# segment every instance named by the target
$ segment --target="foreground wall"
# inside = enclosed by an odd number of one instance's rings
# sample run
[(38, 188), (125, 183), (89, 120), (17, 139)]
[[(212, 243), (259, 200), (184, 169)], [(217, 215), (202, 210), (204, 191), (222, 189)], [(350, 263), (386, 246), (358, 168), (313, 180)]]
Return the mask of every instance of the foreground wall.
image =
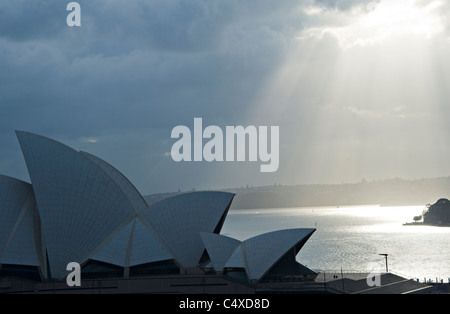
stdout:
[(64, 294), (68, 293), (73, 294), (112, 294), (145, 293), (168, 294), (241, 294), (255, 294), (255, 288), (224, 276), (206, 275), (197, 275), (175, 276), (155, 276), (144, 278), (135, 278), (125, 279), (121, 278), (105, 279), (90, 279), (82, 280), (82, 287), (68, 287), (65, 281), (52, 283), (38, 283), (12, 278), (0, 278), (0, 294), (33, 293), (45, 294), (49, 293)]

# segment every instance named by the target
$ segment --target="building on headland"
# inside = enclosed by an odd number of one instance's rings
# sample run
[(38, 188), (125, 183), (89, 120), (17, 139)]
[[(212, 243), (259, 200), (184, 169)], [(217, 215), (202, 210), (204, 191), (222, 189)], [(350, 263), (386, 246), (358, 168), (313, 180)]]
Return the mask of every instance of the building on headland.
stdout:
[[(314, 290), (317, 273), (298, 262), (296, 256), (315, 230), (302, 228), (274, 231), (241, 241), (219, 234), (235, 194), (224, 192), (198, 192), (184, 193), (151, 202), (145, 199), (127, 178), (110, 164), (91, 154), (73, 149), (52, 139), (26, 132), (16, 131), (31, 180), (31, 183), (0, 175), (0, 293), (57, 293), (94, 291), (104, 293), (255, 293), (261, 284), (266, 291), (283, 291), (283, 283), (291, 289)], [(69, 287), (66, 282), (67, 266), (71, 261), (81, 265), (81, 287)]]

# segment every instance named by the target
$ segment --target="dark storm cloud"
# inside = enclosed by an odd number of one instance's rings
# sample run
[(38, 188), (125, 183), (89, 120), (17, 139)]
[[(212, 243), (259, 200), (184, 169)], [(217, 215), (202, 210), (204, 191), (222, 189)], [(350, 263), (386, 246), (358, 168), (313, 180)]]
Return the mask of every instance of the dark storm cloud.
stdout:
[(22, 0), (5, 0), (0, 2), (0, 36), (13, 41), (40, 40), (54, 37), (54, 34), (60, 31), (62, 22), (66, 21), (64, 16), (67, 4), (63, 1), (51, 0), (36, 0), (32, 1)]
[(283, 55), (283, 32), (279, 15), (288, 13), (290, 1), (284, 1), (275, 9), (267, 2), (258, 3), (230, 1), (135, 1), (128, 3), (121, 1), (80, 1), (82, 12), (82, 28), (70, 28), (65, 25), (65, 17), (68, 13), (59, 1), (39, 1), (39, 5), (21, 1), (3, 3), (3, 14), (9, 17), (1, 21), (2, 47), (0, 51), (1, 63), (5, 70), (0, 73), (2, 102), (8, 111), (2, 118), (2, 129), (9, 129), (18, 122), (10, 119), (16, 112), (22, 114), (23, 122), (30, 127), (37, 126), (57, 129), (66, 125), (64, 132), (97, 131), (103, 128), (141, 126), (153, 122), (159, 125), (167, 121), (166, 126), (173, 125), (177, 113), (182, 117), (193, 114), (232, 116), (249, 101), (261, 83), (261, 79), (276, 67)]
[[(297, 1), (279, 1), (276, 5), (271, 1), (204, 1), (200, 0), (182, 1), (128, 1), (108, 0), (78, 1), (81, 7), (81, 27), (67, 27), (66, 22), (66, 2), (58, 0), (24, 1), (5, 1), (0, 2), (0, 135), (14, 140), (2, 141), (4, 161), (16, 158), (13, 130), (18, 129), (39, 133), (98, 154), (128, 173), (140, 176), (144, 160), (134, 168), (129, 165), (129, 155), (146, 156), (146, 164), (163, 164), (169, 168), (165, 154), (169, 149), (170, 131), (175, 125), (192, 123), (193, 117), (200, 116), (210, 123), (232, 124), (245, 118), (245, 114), (265, 81), (283, 60), (295, 33), (303, 25)], [(111, 147), (127, 147), (127, 153), (114, 154), (116, 159), (110, 159), (101, 152), (111, 152)], [(96, 138), (94, 147), (87, 147), (78, 139)], [(2, 172), (9, 174), (24, 172), (6, 167)], [(128, 170), (121, 168), (120, 164), (127, 164)], [(127, 140), (138, 145), (125, 144)]]

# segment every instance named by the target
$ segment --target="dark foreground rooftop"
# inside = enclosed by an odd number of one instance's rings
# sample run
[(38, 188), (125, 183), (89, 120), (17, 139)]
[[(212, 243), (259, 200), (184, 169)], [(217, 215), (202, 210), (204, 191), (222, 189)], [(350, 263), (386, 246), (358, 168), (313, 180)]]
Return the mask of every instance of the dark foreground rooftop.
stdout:
[(411, 280), (390, 273), (380, 274), (380, 286), (369, 286), (367, 282), (368, 274), (338, 273), (319, 273), (315, 281), (260, 282), (255, 284), (246, 284), (228, 277), (219, 275), (162, 275), (137, 278), (129, 278), (87, 279), (82, 281), (81, 287), (68, 287), (64, 281), (54, 282), (35, 282), (19, 278), (9, 277), (0, 278), (0, 294), (114, 294), (140, 294), (144, 293), (167, 294), (256, 294), (260, 293), (267, 294), (392, 294), (416, 294), (449, 293), (447, 285), (430, 285)]
[(316, 281), (322, 283), (329, 291), (333, 291), (334, 293), (357, 294), (425, 294), (445, 292), (446, 288), (441, 286), (422, 283), (414, 280), (404, 278), (400, 276), (390, 273), (386, 273), (380, 274), (379, 285), (374, 285), (370, 286), (367, 281), (368, 273), (322, 273), (317, 276)]

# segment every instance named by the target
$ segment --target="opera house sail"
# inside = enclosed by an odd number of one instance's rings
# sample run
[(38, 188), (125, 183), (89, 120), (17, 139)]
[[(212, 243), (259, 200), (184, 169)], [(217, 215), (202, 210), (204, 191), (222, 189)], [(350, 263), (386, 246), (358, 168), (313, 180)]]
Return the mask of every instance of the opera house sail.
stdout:
[(295, 256), (316, 229), (294, 229), (271, 232), (242, 241), (237, 240), (220, 234), (234, 197), (233, 193), (213, 191), (181, 193), (149, 203), (125, 176), (113, 166), (99, 158), (86, 152), (78, 151), (52, 139), (27, 132), (16, 131), (31, 181), (30, 183), (0, 175), (0, 279), (8, 277), (23, 278), (41, 283), (63, 281), (68, 273), (66, 268), (69, 263), (76, 262), (81, 265), (84, 278), (119, 278), (123, 279), (168, 274), (180, 278), (187, 274), (203, 274), (234, 277), (248, 284), (281, 274), (287, 269), (293, 270), (294, 275), (315, 276), (314, 272), (296, 261)]

